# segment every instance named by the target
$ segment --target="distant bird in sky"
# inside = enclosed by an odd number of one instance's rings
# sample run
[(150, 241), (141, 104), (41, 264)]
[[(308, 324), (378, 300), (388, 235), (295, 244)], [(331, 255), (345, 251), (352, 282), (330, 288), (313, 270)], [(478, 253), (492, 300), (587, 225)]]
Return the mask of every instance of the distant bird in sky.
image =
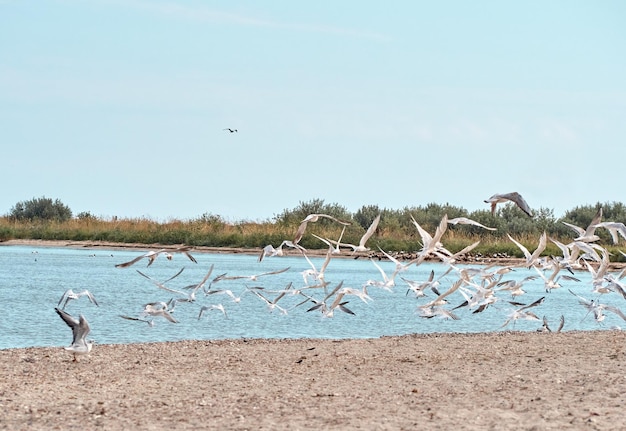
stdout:
[(222, 130), (227, 131), (229, 131), (231, 133), (239, 132), (237, 131), (239, 130), (230, 128), (226, 128)]
[(525, 212), (528, 216), (533, 217), (533, 214), (528, 204), (519, 193), (515, 192), (500, 194), (495, 194), (488, 199), (483, 202), (490, 203), (492, 215), (495, 215), (495, 211), (497, 203), (502, 203), (510, 201), (516, 204), (521, 210)]

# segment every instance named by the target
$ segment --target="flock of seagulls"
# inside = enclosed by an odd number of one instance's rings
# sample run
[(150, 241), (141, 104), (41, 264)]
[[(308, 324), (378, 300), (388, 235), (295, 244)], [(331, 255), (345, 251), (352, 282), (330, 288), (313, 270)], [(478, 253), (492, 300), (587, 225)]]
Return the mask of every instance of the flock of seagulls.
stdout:
[[(140, 271), (135, 271), (161, 291), (173, 296), (168, 302), (158, 301), (144, 304), (137, 316), (119, 315), (123, 319), (155, 325), (155, 319), (162, 319), (172, 324), (178, 323), (175, 310), (181, 304), (195, 304), (199, 306), (198, 319), (214, 311), (228, 319), (228, 307), (239, 305), (244, 297), (259, 301), (270, 311), (287, 315), (296, 309), (318, 313), (330, 319), (338, 312), (355, 315), (349, 304), (353, 298), (366, 304), (372, 304), (371, 289), (393, 292), (401, 284), (406, 296), (416, 300), (415, 313), (422, 318), (460, 319), (457, 310), (465, 309), (474, 314), (493, 309), (508, 311), (500, 329), (514, 324), (519, 320), (542, 321), (540, 332), (552, 332), (545, 315), (542, 320), (537, 313), (552, 291), (568, 283), (568, 290), (588, 312), (600, 324), (608, 311), (625, 320), (626, 316), (619, 308), (605, 304), (601, 299), (604, 295), (618, 295), (626, 299), (626, 284), (621, 281), (626, 271), (615, 273), (609, 269), (609, 251), (599, 244), (595, 229), (603, 228), (615, 233), (617, 239), (626, 237), (626, 229), (622, 223), (602, 222), (601, 208), (589, 226), (582, 228), (568, 224), (577, 235), (567, 245), (541, 234), (537, 246), (532, 252), (509, 234), (509, 239), (522, 251), (524, 258), (521, 263), (503, 266), (488, 265), (477, 268), (458, 264), (461, 259), (478, 245), (479, 241), (456, 253), (449, 251), (442, 242), (449, 225), (470, 224), (489, 230), (495, 229), (467, 218), (448, 219), (445, 214), (433, 234), (424, 229), (414, 217), (410, 218), (420, 237), (422, 246), (414, 259), (402, 261), (378, 246), (383, 258), (393, 263), (393, 271), (386, 271), (370, 256), (370, 261), (381, 276), (363, 281), (360, 286), (345, 286), (343, 281), (329, 282), (333, 259), (345, 255), (354, 256), (371, 250), (370, 242), (380, 222), (380, 215), (376, 216), (357, 245), (341, 241), (345, 230), (350, 223), (325, 214), (311, 214), (302, 220), (293, 238), (284, 240), (276, 247), (268, 245), (261, 250), (257, 261), (260, 265), (266, 259), (278, 259), (285, 254), (282, 248), (289, 247), (294, 255), (301, 255), (311, 267), (301, 272), (302, 283), (290, 282), (283, 288), (266, 288), (260, 285), (248, 285), (267, 279), (289, 272), (290, 267), (249, 274), (213, 274), (215, 267), (211, 265), (204, 277), (196, 283), (177, 288), (169, 287), (185, 268), (162, 282)], [(91, 330), (83, 314), (77, 319), (64, 311), (67, 302), (84, 297), (98, 307), (95, 297), (87, 290), (77, 293), (67, 289), (54, 309), (72, 330), (73, 338), (68, 350), (76, 356), (91, 352), (93, 343), (85, 339)], [(307, 226), (323, 217), (343, 227), (338, 240), (310, 234), (328, 248), (322, 265), (318, 269), (299, 243), (307, 231)], [(128, 268), (142, 261), (151, 266), (161, 254), (170, 260), (179, 253), (194, 263), (198, 262), (191, 254), (192, 248), (185, 246), (148, 252), (114, 267)], [(492, 196), (486, 202), (494, 209), (496, 204), (509, 200), (532, 218), (531, 210), (518, 192)], [(440, 275), (431, 270), (427, 279), (417, 280), (410, 276), (410, 271), (428, 260), (442, 262)], [(589, 292), (594, 298), (585, 298), (581, 292), (575, 293), (571, 288), (582, 283), (574, 271), (588, 271), (592, 280)], [(539, 279), (543, 280), (545, 294), (529, 301), (522, 300), (529, 294), (523, 288), (525, 284)], [(563, 253), (558, 256), (543, 256), (548, 242), (554, 242)], [(530, 275), (523, 278), (508, 278), (512, 271), (529, 271)], [(224, 302), (200, 304), (212, 298), (228, 298), (233, 305)], [(565, 321), (562, 315), (556, 333), (563, 329)], [(234, 293), (232, 287), (237, 283), (240, 292)]]

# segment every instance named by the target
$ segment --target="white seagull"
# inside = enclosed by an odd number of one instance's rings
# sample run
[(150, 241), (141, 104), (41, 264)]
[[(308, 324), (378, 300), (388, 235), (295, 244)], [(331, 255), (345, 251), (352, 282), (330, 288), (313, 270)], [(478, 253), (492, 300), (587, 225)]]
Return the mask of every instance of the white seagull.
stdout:
[(380, 287), (388, 291), (392, 291), (392, 289), (395, 285), (395, 276), (399, 273), (397, 268), (389, 277), (385, 272), (374, 260), (370, 258), (370, 260), (375, 267), (379, 270), (383, 279), (382, 281), (378, 280), (370, 280), (372, 279), (366, 281), (365, 286), (373, 286)]
[(431, 309), (431, 312), (433, 307), (440, 307), (448, 303), (447, 299), (444, 297), (448, 296), (458, 290), (464, 281), (463, 279), (460, 279), (453, 283), (453, 285), (445, 292), (440, 294), (436, 288), (435, 289), (431, 288), (438, 296), (433, 300), (425, 304), (418, 307), (418, 308), (423, 310), (427, 309)]
[(339, 246), (349, 247), (353, 249), (353, 253), (358, 252), (365, 252), (371, 250), (366, 245), (367, 242), (376, 230), (380, 220), (381, 215), (379, 214), (373, 221), (369, 227), (366, 232), (361, 238), (358, 245), (355, 245), (347, 243), (342, 243), (332, 240), (328, 240), (332, 243)]
[(455, 224), (460, 224), (471, 225), (483, 228), (484, 229), (492, 231), (496, 231), (498, 229), (494, 228), (485, 226), (478, 222), (468, 218), (464, 217), (455, 217), (457, 218), (448, 219), (448, 224), (457, 225)]
[(290, 269), (290, 266), (282, 269), (274, 271), (266, 272), (258, 274), (251, 275), (247, 275), (227, 276), (225, 273), (213, 279), (212, 283), (216, 283), (222, 280), (230, 280), (247, 279), (253, 281), (258, 281), (258, 278), (264, 276), (274, 275), (278, 274), (283, 273)]
[(332, 254), (340, 254), (340, 248), (338, 244), (340, 243), (342, 239), (345, 232), (346, 226), (344, 226), (340, 235), (338, 239), (335, 243), (335, 245), (333, 248), (333, 243), (330, 242), (330, 240), (321, 237), (317, 235), (313, 234), (311, 235), (313, 236), (325, 243), (330, 247), (332, 247)]
[(616, 222), (603, 222), (593, 225), (593, 226), (597, 228), (599, 227), (604, 228), (608, 230), (612, 238), (613, 244), (619, 244), (619, 235), (626, 240), (626, 226), (624, 223)]
[(185, 292), (181, 292), (181, 291), (169, 288), (165, 286), (165, 283), (177, 277), (184, 270), (184, 266), (178, 273), (171, 277), (167, 280), (163, 282), (160, 282), (145, 274), (138, 270), (136, 270), (139, 274), (151, 281), (158, 287), (169, 292), (179, 294), (184, 296), (187, 295)]
[(527, 310), (542, 304), (546, 297), (542, 297), (528, 305), (521, 306), (510, 313), (507, 320), (505, 322), (501, 327), (502, 328), (508, 325), (512, 320), (514, 325), (516, 320), (522, 319), (527, 320), (540, 320), (537, 315)]
[(164, 254), (168, 260), (172, 260), (172, 253), (181, 253), (188, 257), (192, 262), (197, 263), (196, 259), (188, 252), (193, 248), (189, 246), (184, 246), (174, 249), (166, 249), (154, 250), (150, 251), (127, 262), (116, 264), (115, 267), (120, 268), (124, 268), (132, 265), (142, 259), (146, 257), (149, 261), (147, 266), (150, 266), (156, 259), (160, 254)]
[(522, 288), (522, 287), (525, 282), (534, 280), (539, 277), (536, 275), (531, 275), (526, 277), (521, 280), (513, 280), (513, 279), (500, 282), (496, 283), (499, 288), (498, 291), (509, 291), (511, 296), (514, 297), (522, 295), (526, 293)]
[(600, 239), (595, 233), (596, 226), (601, 223), (602, 215), (602, 207), (600, 207), (591, 222), (586, 229), (584, 229), (578, 226), (562, 221), (562, 223), (574, 230), (579, 236), (573, 240), (579, 242), (589, 243), (597, 241)]
[(76, 300), (82, 296), (87, 296), (90, 301), (97, 306), (99, 306), (97, 302), (91, 292), (86, 289), (80, 292), (75, 292), (71, 289), (67, 289), (64, 293), (57, 305), (58, 307), (63, 302), (61, 309), (64, 310), (66, 306), (70, 300)]
[(270, 300), (255, 290), (250, 291), (262, 300), (262, 301), (266, 303), (271, 314), (274, 309), (278, 309), (283, 314), (287, 315), (288, 311), (282, 307), (277, 304), (280, 299), (285, 296), (286, 292), (280, 293), (274, 300)]
[(313, 280), (317, 280), (324, 283), (325, 271), (327, 267), (330, 262), (334, 249), (332, 245), (329, 245), (327, 253), (320, 269), (318, 271), (313, 263), (304, 252), (303, 255), (311, 267), (312, 268), (302, 271), (302, 274), (305, 285), (309, 286), (308, 285), (308, 279), (310, 276)]
[[(324, 317), (333, 317), (335, 308), (348, 314), (354, 315), (355, 313), (346, 307), (344, 306), (350, 301), (343, 301), (343, 297), (347, 294), (352, 294), (342, 289), (343, 281), (341, 281), (330, 293), (326, 295), (324, 299), (320, 301), (312, 297), (302, 294), (310, 300), (316, 304), (307, 310), (308, 312), (320, 309)], [(336, 296), (330, 306), (327, 305), (325, 301), (329, 300), (332, 296)]]
[(569, 289), (568, 289), (571, 294), (575, 296), (579, 299), (579, 304), (583, 305), (588, 311), (588, 314), (593, 311), (595, 320), (599, 323), (603, 321), (605, 317), (604, 310), (610, 311), (620, 317), (624, 320), (626, 320), (626, 316), (621, 310), (616, 307), (600, 303), (596, 300), (589, 300), (583, 297), (578, 295)]
[(206, 305), (201, 307), (198, 317), (198, 320), (200, 320), (205, 311), (209, 310), (218, 310), (222, 312), (225, 317), (227, 317), (227, 314), (225, 309), (223, 305), (221, 304), (213, 304), (209, 305)]
[(171, 322), (172, 323), (179, 323), (170, 313), (171, 309), (169, 309), (166, 303), (160, 302), (150, 303), (144, 305), (144, 310), (141, 312), (141, 316), (162, 317)]
[(296, 245), (302, 238), (306, 230), (307, 226), (309, 222), (313, 223), (318, 221), (321, 218), (326, 218), (334, 221), (345, 226), (350, 225), (350, 222), (343, 221), (336, 218), (332, 216), (325, 214), (313, 213), (315, 214), (310, 214), (302, 220), (299, 226), (293, 241)]
[(205, 296), (216, 294), (224, 294), (228, 296), (232, 299), (233, 302), (237, 303), (241, 302), (241, 295), (238, 296), (233, 293), (232, 290), (228, 289), (214, 289), (216, 290), (211, 290), (205, 291)]
[(260, 254), (258, 258), (258, 262), (262, 261), (264, 257), (284, 256), (283, 246), (285, 246), (299, 250), (301, 253), (306, 251), (303, 247), (288, 240), (284, 240), (277, 248), (273, 247), (271, 244), (267, 245), (262, 249)]
[(119, 315), (119, 317), (120, 317), (127, 320), (144, 322), (148, 324), (151, 328), (152, 327), (155, 325), (153, 319), (143, 319), (135, 317), (124, 315)]
[(56, 307), (55, 311), (72, 330), (73, 337), (71, 345), (63, 349), (73, 352), (74, 362), (78, 362), (78, 358), (77, 355), (83, 355), (89, 353), (92, 349), (93, 345), (93, 341), (87, 341), (86, 338), (90, 331), (90, 327), (85, 317), (81, 314), (78, 319), (77, 319), (66, 312)]
[(559, 284), (559, 279), (563, 278), (563, 279), (571, 281), (580, 282), (579, 279), (572, 276), (566, 275), (561, 275), (557, 276), (561, 269), (561, 266), (556, 266), (550, 276), (546, 277), (542, 271), (538, 268), (536, 266), (532, 266), (538, 274), (544, 281), (546, 292), (549, 292), (553, 289), (561, 288), (561, 284)]
[(428, 257), (435, 254), (436, 251), (449, 255), (452, 254), (442, 246), (441, 239), (447, 228), (448, 222), (447, 214), (444, 215), (436, 229), (435, 234), (432, 236), (418, 224), (414, 217), (411, 214), (411, 219), (422, 239), (422, 248), (418, 253), (418, 257), (409, 263), (415, 262), (418, 265), (422, 263)]
[(547, 235), (545, 231), (544, 231), (540, 238), (538, 246), (532, 254), (529, 251), (529, 250), (520, 243), (514, 239), (508, 234), (507, 235), (512, 242), (516, 244), (518, 248), (522, 251), (524, 255), (526, 260), (524, 266), (529, 267), (533, 265), (538, 262), (539, 257), (545, 249), (547, 245)]
[(415, 292), (414, 293), (417, 298), (426, 296), (424, 290), (429, 287), (434, 285), (436, 288), (439, 284), (439, 281), (434, 281), (434, 270), (431, 270), (429, 277), (426, 281), (418, 281), (407, 279), (401, 276), (400, 278), (408, 284), (408, 289), (406, 293), (408, 295), (409, 291)]

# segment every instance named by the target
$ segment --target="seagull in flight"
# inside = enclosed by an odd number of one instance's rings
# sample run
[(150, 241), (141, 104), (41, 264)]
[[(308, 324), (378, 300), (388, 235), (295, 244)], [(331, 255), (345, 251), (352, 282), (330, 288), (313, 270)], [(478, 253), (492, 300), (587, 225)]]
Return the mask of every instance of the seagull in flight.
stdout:
[[(324, 317), (330, 318), (334, 316), (334, 310), (338, 309), (348, 314), (354, 315), (356, 314), (345, 306), (350, 301), (343, 301), (343, 297), (347, 294), (351, 294), (347, 291), (342, 289), (343, 281), (341, 281), (331, 292), (327, 294), (323, 300), (318, 300), (310, 296), (300, 293), (308, 298), (305, 302), (310, 301), (314, 302), (315, 305), (306, 310), (308, 312), (320, 309)], [(328, 300), (335, 295), (335, 297), (331, 305), (329, 307), (326, 302)], [(362, 293), (367, 295), (365, 291)]]
[(538, 316), (530, 311), (526, 311), (529, 309), (537, 306), (543, 303), (546, 297), (542, 297), (530, 304), (519, 307), (509, 314), (508, 318), (505, 322), (501, 327), (502, 328), (506, 327), (512, 320), (514, 325), (516, 321), (520, 319), (529, 320), (540, 320)]
[(434, 235), (432, 236), (418, 224), (414, 217), (411, 214), (411, 219), (418, 231), (422, 239), (422, 248), (418, 253), (418, 257), (411, 262), (412, 264), (413, 261), (419, 265), (428, 257), (438, 251), (442, 251), (449, 255), (453, 254), (444, 248), (440, 241), (447, 228), (448, 222), (447, 214), (444, 215), (437, 228)]
[(81, 355), (89, 353), (92, 349), (93, 345), (93, 341), (87, 341), (86, 338), (90, 331), (90, 327), (85, 317), (81, 314), (78, 319), (72, 316), (68, 313), (56, 307), (55, 311), (72, 330), (73, 337), (71, 345), (67, 347), (64, 347), (64, 349), (72, 352), (74, 357), (74, 362), (78, 362), (78, 358), (77, 355)]
[(494, 231), (498, 229), (494, 228), (485, 226), (478, 222), (474, 220), (464, 217), (457, 217), (455, 218), (449, 219), (448, 218), (447, 223), (452, 225), (461, 224), (477, 226), (487, 230)]
[(509, 291), (511, 296), (514, 297), (522, 295), (526, 293), (522, 288), (522, 287), (525, 282), (534, 280), (538, 278), (538, 275), (531, 275), (526, 277), (521, 280), (513, 280), (513, 279), (500, 282), (496, 283), (499, 288), (498, 291)]
[(228, 289), (216, 289), (214, 290), (209, 290), (205, 291), (205, 296), (207, 296), (215, 294), (224, 294), (230, 297), (231, 298), (233, 302), (238, 303), (241, 301), (241, 295), (238, 296), (233, 293), (232, 290)]
[[(203, 288), (206, 282), (210, 276), (215, 266), (212, 264), (204, 278), (198, 283), (189, 285), (182, 288), (185, 289), (190, 290), (190, 293), (186, 293), (178, 290), (167, 287), (162, 283), (145, 274), (138, 270), (137, 271), (139, 274), (153, 282), (156, 286), (164, 290), (184, 296), (183, 298), (177, 298), (173, 299), (174, 307), (176, 303), (181, 302), (196, 302), (196, 294), (199, 290)], [(165, 281), (167, 282), (181, 273), (184, 268), (177, 273), (178, 274)], [(174, 308), (172, 307), (168, 309), (171, 311)]]
[(307, 226), (309, 222), (313, 223), (317, 222), (321, 218), (326, 218), (343, 225), (343, 226), (347, 226), (351, 224), (350, 222), (343, 221), (336, 218), (332, 216), (325, 214), (318, 213), (310, 214), (302, 220), (298, 228), (293, 241), (294, 244), (298, 244), (302, 238), (306, 230)]
[(361, 238), (358, 245), (355, 245), (347, 243), (343, 243), (329, 239), (329, 241), (337, 246), (349, 247), (353, 249), (353, 253), (360, 252), (365, 252), (370, 250), (370, 248), (366, 246), (366, 243), (375, 232), (377, 228), (380, 221), (381, 215), (379, 214), (373, 221), (369, 227), (366, 232)]
[(222, 129), (231, 133), (239, 132), (238, 131), (237, 129), (227, 128)]
[(151, 319), (143, 319), (135, 317), (124, 315), (119, 315), (121, 318), (132, 321), (138, 321), (147, 323), (150, 327), (154, 327), (155, 324), (153, 320)]
[(227, 317), (227, 312), (226, 314), (225, 307), (221, 304), (213, 304), (209, 305), (206, 305), (201, 307), (198, 317), (198, 320), (200, 320), (205, 311), (216, 310), (217, 310), (221, 311), (224, 316)]
[(619, 222), (602, 222), (593, 226), (597, 227), (595, 228), (600, 227), (604, 228), (608, 230), (611, 236), (612, 240), (615, 245), (619, 243), (619, 239), (618, 235), (625, 239), (626, 239), (626, 224)]
[(533, 265), (532, 267), (544, 281), (546, 292), (549, 292), (553, 289), (561, 288), (561, 284), (558, 283), (561, 278), (570, 281), (580, 282), (580, 279), (567, 275), (561, 275), (557, 276), (561, 269), (561, 266), (556, 266), (552, 273), (550, 277), (546, 277), (542, 271), (538, 267)]
[[(151, 303), (145, 304), (142, 312), (140, 313), (142, 317), (150, 316), (153, 317), (162, 317), (171, 322), (172, 323), (178, 323), (178, 321), (169, 313), (173, 310), (165, 303), (160, 302)], [(129, 318), (124, 316), (120, 316), (124, 318)], [(153, 324), (148, 323), (152, 326)]]
[(507, 235), (512, 242), (522, 251), (526, 260), (524, 266), (529, 267), (537, 263), (539, 258), (541, 254), (545, 249), (547, 245), (547, 235), (545, 231), (544, 231), (540, 238), (538, 246), (533, 253), (530, 253), (528, 249), (523, 245), (519, 242), (512, 238), (510, 234), (507, 233)]
[(588, 310), (588, 314), (592, 312), (594, 313), (594, 318), (598, 323), (603, 321), (605, 317), (604, 310), (609, 311), (619, 316), (624, 320), (626, 320), (626, 316), (621, 310), (616, 307), (600, 303), (596, 300), (589, 300), (573, 292), (572, 290), (568, 289), (570, 293), (578, 298), (578, 302), (582, 305)]
[(288, 310), (278, 305), (277, 303), (281, 298), (285, 296), (286, 292), (284, 291), (279, 294), (274, 300), (270, 300), (255, 290), (251, 290), (251, 292), (261, 299), (261, 300), (267, 304), (270, 313), (275, 309), (280, 310), (282, 314), (286, 315), (288, 314)]
[(373, 286), (380, 287), (386, 290), (391, 291), (395, 284), (395, 277), (400, 271), (396, 268), (392, 275), (388, 276), (385, 272), (374, 260), (370, 258), (370, 260), (379, 271), (381, 274), (383, 279), (382, 281), (378, 280), (370, 280), (372, 279), (366, 281), (365, 286)]
[(562, 221), (562, 223), (574, 230), (579, 236), (573, 240), (575, 241), (589, 243), (597, 241), (601, 238), (595, 234), (596, 227), (600, 227), (601, 222), (603, 213), (602, 212), (602, 207), (600, 207), (594, 216), (590, 224), (589, 224), (585, 230), (581, 227)]
[(516, 192), (510, 192), (512, 193), (498, 194), (494, 194), (488, 199), (483, 202), (490, 203), (492, 215), (495, 215), (495, 211), (497, 203), (503, 203), (509, 201), (514, 203), (524, 212), (529, 216), (533, 218), (533, 214), (528, 204), (520, 194)]
[(285, 246), (299, 250), (302, 254), (305, 250), (306, 251), (303, 247), (288, 240), (284, 240), (277, 248), (273, 247), (271, 244), (267, 245), (262, 249), (260, 254), (258, 258), (258, 262), (262, 261), (264, 257), (269, 256), (269, 257), (280, 256), (284, 256), (283, 246)]
[(258, 281), (259, 277), (272, 275), (284, 273), (291, 268), (287, 267), (282, 269), (258, 274), (249, 275), (245, 275), (227, 276), (225, 273), (213, 279), (212, 284), (222, 280), (230, 280), (247, 279), (253, 281)]
[(437, 287), (439, 284), (439, 279), (434, 281), (434, 270), (431, 270), (430, 274), (427, 280), (422, 282), (408, 279), (401, 277), (400, 278), (408, 284), (408, 289), (406, 293), (407, 295), (411, 291), (414, 293), (416, 298), (427, 296), (424, 292), (425, 289), (431, 286)]
[(164, 254), (168, 260), (171, 260), (173, 256), (172, 253), (181, 253), (188, 257), (192, 262), (197, 263), (196, 259), (188, 252), (193, 248), (189, 246), (185, 246), (174, 249), (166, 249), (154, 250), (150, 251), (127, 262), (122, 263), (114, 265), (117, 268), (125, 268), (130, 266), (142, 259), (146, 257), (149, 261), (147, 266), (153, 265), (152, 264), (160, 254)]
[(332, 245), (329, 245), (327, 253), (320, 269), (318, 271), (317, 269), (312, 261), (308, 257), (305, 253), (303, 255), (311, 267), (310, 269), (304, 270), (302, 273), (304, 282), (308, 287), (308, 278), (310, 277), (314, 279), (319, 281), (324, 282), (325, 272), (327, 267), (330, 262), (334, 249)]
[(80, 292), (75, 292), (71, 289), (67, 289), (64, 293), (57, 305), (58, 307), (63, 302), (61, 309), (64, 310), (66, 306), (70, 300), (75, 300), (82, 296), (87, 296), (90, 301), (97, 306), (99, 306), (97, 302), (94, 297), (89, 290), (86, 289)]

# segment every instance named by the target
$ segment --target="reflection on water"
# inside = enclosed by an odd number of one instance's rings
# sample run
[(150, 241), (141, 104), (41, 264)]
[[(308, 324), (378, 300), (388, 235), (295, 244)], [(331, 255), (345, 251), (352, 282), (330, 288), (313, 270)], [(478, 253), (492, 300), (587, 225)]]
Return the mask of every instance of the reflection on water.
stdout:
[[(67, 288), (76, 291), (88, 289), (100, 304), (98, 308), (85, 297), (69, 302), (66, 309), (72, 315), (84, 314), (92, 327), (91, 338), (102, 344), (171, 341), (186, 339), (267, 338), (373, 338), (388, 335), (440, 332), (484, 332), (506, 330), (534, 331), (542, 326), (540, 321), (517, 320), (506, 327), (501, 327), (515, 307), (506, 301), (513, 299), (508, 292), (497, 291), (498, 301), (479, 314), (465, 307), (454, 310), (460, 320), (420, 317), (417, 307), (434, 299), (436, 295), (430, 289), (424, 299), (407, 292), (407, 283), (398, 277), (391, 291), (378, 287), (368, 287), (371, 302), (365, 303), (355, 296), (344, 296), (354, 316), (336, 310), (333, 317), (325, 317), (318, 311), (307, 312), (312, 302), (295, 307), (305, 299), (302, 295), (287, 294), (277, 303), (288, 311), (286, 315), (277, 310), (270, 312), (267, 305), (246, 288), (261, 287), (263, 294), (271, 300), (278, 295), (271, 290), (283, 289), (291, 282), (294, 289), (305, 286), (302, 272), (312, 268), (302, 256), (269, 257), (259, 263), (254, 255), (193, 253), (198, 263), (193, 263), (181, 255), (175, 255), (171, 261), (160, 256), (149, 268), (145, 259), (128, 268), (115, 268), (115, 264), (127, 261), (139, 255), (141, 251), (102, 250), (63, 248), (36, 248), (25, 246), (0, 246), (0, 300), (3, 305), (4, 318), (0, 320), (0, 349), (35, 346), (66, 346), (71, 340), (71, 332), (53, 310)], [(527, 293), (516, 299), (527, 304), (545, 296), (545, 302), (531, 310), (539, 317), (545, 316), (555, 328), (561, 315), (565, 317), (564, 331), (608, 329), (626, 323), (615, 314), (608, 312), (604, 321), (599, 324), (567, 289), (594, 300), (589, 273), (575, 273), (580, 282), (562, 281), (563, 287), (546, 293), (541, 279), (525, 282), (524, 289)], [(212, 264), (215, 270), (209, 280), (226, 272), (228, 276), (257, 274), (289, 267), (284, 273), (260, 278), (255, 281), (249, 279), (221, 280), (213, 288), (228, 289), (242, 299), (237, 303), (226, 295), (205, 295), (201, 289), (193, 303), (178, 303), (173, 314), (180, 323), (174, 324), (157, 317), (153, 328), (144, 322), (121, 319), (120, 315), (138, 317), (145, 303), (169, 300), (177, 295), (162, 289), (136, 272), (137, 268), (156, 280), (164, 281), (185, 267), (179, 277), (167, 283), (167, 287), (177, 290), (201, 282)], [(381, 272), (367, 259), (336, 259), (331, 261), (325, 272), (330, 291), (342, 280), (344, 287), (361, 288), (367, 280), (382, 280)], [(425, 281), (433, 269), (436, 277), (443, 275), (448, 267), (438, 263), (424, 263), (410, 268), (401, 276), (407, 279)], [(503, 280), (520, 280), (536, 272), (518, 268), (504, 275)], [(625, 300), (614, 292), (598, 298), (603, 303), (622, 307)], [(444, 293), (459, 277), (453, 271), (442, 278), (439, 290)], [(448, 309), (461, 304), (465, 299), (459, 290), (448, 297)], [(221, 303), (227, 315), (218, 310), (208, 310), (198, 319), (201, 307)], [(394, 264), (387, 261), (377, 262), (388, 275), (394, 271)], [(307, 292), (320, 301), (325, 297), (321, 288)], [(319, 269), (323, 258), (310, 258)]]

